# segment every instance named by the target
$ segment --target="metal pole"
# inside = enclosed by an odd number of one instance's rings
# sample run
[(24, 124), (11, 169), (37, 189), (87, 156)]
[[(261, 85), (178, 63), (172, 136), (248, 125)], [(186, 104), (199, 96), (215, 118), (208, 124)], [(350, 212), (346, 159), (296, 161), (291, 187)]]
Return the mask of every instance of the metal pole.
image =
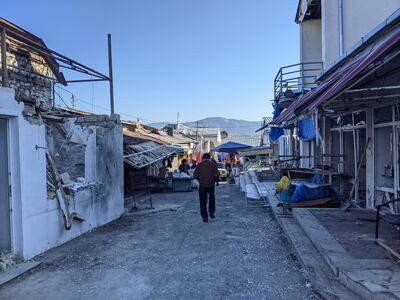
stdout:
[(2, 28), (1, 35), (1, 53), (2, 73), (2, 86), (4, 87), (8, 87), (8, 79), (7, 60), (6, 55), (7, 51), (6, 36), (6, 29), (4, 28)]
[(110, 107), (111, 115), (114, 115), (114, 98), (113, 83), (113, 79), (112, 60), (112, 51), (111, 38), (111, 34), (108, 34), (108, 52), (109, 70), (109, 75), (110, 93)]
[(340, 56), (344, 54), (344, 38), (343, 19), (343, 0), (339, 0), (338, 3), (338, 21), (339, 39), (339, 52)]

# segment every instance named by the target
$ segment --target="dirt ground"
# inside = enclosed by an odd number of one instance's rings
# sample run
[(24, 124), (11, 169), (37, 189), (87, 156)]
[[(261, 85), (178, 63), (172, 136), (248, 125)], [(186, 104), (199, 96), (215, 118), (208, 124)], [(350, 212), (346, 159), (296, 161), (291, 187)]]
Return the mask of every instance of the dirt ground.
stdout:
[(222, 185), (217, 188), (217, 206), (216, 219), (204, 224), (199, 214), (197, 192), (187, 193), (163, 193), (153, 195), (155, 211), (141, 209), (148, 204), (145, 197), (139, 203), (139, 212), (128, 213), (119, 219), (36, 258), (43, 262), (39, 268), (0, 288), (0, 299), (201, 299), (318, 299), (278, 225), (267, 208), (246, 208), (243, 195), (236, 186)]

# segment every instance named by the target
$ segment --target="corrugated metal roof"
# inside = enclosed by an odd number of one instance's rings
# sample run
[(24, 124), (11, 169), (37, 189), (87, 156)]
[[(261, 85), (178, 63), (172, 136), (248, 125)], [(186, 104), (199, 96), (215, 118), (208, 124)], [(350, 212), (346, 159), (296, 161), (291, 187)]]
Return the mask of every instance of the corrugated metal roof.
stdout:
[(154, 142), (146, 142), (141, 144), (133, 145), (128, 145), (124, 147), (124, 157), (123, 155), (124, 162), (138, 169), (151, 165), (160, 161), (174, 154), (183, 152), (183, 148), (175, 146), (165, 145), (159, 145)]

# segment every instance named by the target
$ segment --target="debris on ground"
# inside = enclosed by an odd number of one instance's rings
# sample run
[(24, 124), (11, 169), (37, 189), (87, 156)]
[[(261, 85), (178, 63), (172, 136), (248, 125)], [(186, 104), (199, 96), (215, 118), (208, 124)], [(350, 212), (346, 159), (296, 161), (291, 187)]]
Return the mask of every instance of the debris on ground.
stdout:
[(4, 272), (5, 271), (11, 267), (17, 264), (17, 258), (8, 251), (2, 251), (4, 252), (0, 252), (0, 272)]

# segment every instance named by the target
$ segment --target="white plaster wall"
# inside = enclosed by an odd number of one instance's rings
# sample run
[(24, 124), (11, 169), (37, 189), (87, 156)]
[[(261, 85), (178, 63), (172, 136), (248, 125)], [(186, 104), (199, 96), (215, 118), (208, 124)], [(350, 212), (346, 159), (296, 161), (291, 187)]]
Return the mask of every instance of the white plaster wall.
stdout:
[(33, 247), (40, 245), (41, 241), (37, 241), (35, 237), (37, 232), (42, 228), (32, 228), (32, 230), (27, 232), (27, 224), (37, 215), (41, 215), (47, 203), (46, 180), (46, 168), (45, 149), (36, 149), (36, 145), (45, 147), (45, 129), (43, 125), (32, 125), (22, 118), (23, 104), (18, 104), (15, 100), (14, 90), (10, 89), (0, 88), (0, 114), (9, 118), (9, 135), (10, 165), (12, 192), (11, 202), (12, 210), (11, 220), (12, 234), (12, 251), (17, 254), (27, 257), (25, 253), (31, 238), (35, 240)]
[(301, 62), (318, 62), (322, 60), (322, 48), (321, 19), (314, 19), (310, 20), (303, 21), (300, 25), (300, 54)]
[(400, 8), (400, 0), (343, 0), (343, 15), (344, 37), (344, 49), (345, 51), (349, 49), (363, 37), (397, 10)]
[[(343, 0), (343, 30), (344, 52), (353, 47), (359, 40), (370, 32), (375, 27), (400, 8), (400, 0)], [(340, 55), (339, 42), (339, 15), (338, 0), (321, 0), (322, 38), (322, 58), (325, 69), (329, 68)]]
[(324, 69), (327, 69), (339, 55), (339, 33), (338, 10), (338, 0), (321, 0), (321, 18), (322, 40), (322, 57), (323, 65)]
[[(322, 62), (322, 44), (321, 37), (322, 39), (321, 28), (321, 19), (315, 19), (313, 20), (307, 20), (301, 23), (300, 28), (300, 58), (302, 63), (311, 62)], [(304, 66), (304, 69), (301, 76), (304, 76), (299, 83), (303, 88), (308, 90), (314, 87), (315, 80), (322, 73), (318, 69), (320, 68), (320, 64), (309, 64)], [(312, 69), (314, 70), (307, 70)]]
[[(101, 149), (96, 148), (96, 134), (87, 132), (87, 145), (85, 156), (88, 160), (85, 171), (89, 178), (100, 179), (106, 179), (104, 183), (106, 187), (102, 186), (97, 194), (92, 187), (78, 192), (74, 198), (74, 206), (72, 210), (77, 212), (85, 217), (85, 221), (81, 223), (75, 221), (70, 231), (65, 230), (61, 212), (55, 199), (47, 199), (46, 180), (46, 161), (45, 150), (39, 147), (46, 147), (45, 125), (32, 125), (22, 117), (23, 104), (16, 103), (13, 89), (0, 88), (0, 115), (9, 117), (10, 153), (10, 166), (12, 190), (12, 214), (11, 218), (12, 226), (12, 251), (26, 259), (33, 257), (51, 248), (62, 244), (94, 228), (107, 223), (119, 217), (124, 211), (123, 195), (122, 129), (120, 124), (116, 124), (113, 129), (104, 136), (105, 142), (101, 145)], [(105, 164), (110, 173), (108, 178), (104, 178), (104, 172), (99, 171)], [(100, 152), (103, 163), (96, 162), (93, 156), (98, 157)], [(109, 157), (111, 159), (106, 162), (105, 157)]]
[[(24, 217), (24, 250), (23, 254), (24, 258), (29, 258), (51, 248), (62, 244), (92, 229), (105, 224), (120, 217), (124, 210), (123, 195), (123, 182), (122, 145), (122, 129), (120, 125), (116, 125), (110, 131), (106, 131), (103, 137), (104, 141), (99, 150), (96, 139), (96, 131), (94, 126), (89, 126), (79, 132), (83, 139), (87, 141), (85, 153), (85, 172), (86, 180), (101, 183), (95, 187), (88, 187), (76, 193), (73, 199), (73, 204), (70, 208), (70, 212), (77, 212), (85, 218), (84, 222), (74, 221), (70, 230), (65, 230), (61, 212), (58, 208), (58, 204), (56, 199), (47, 199), (47, 194), (34, 210), (28, 210), (28, 213)], [(110, 173), (107, 177), (98, 169), (106, 166)], [(101, 162), (96, 161), (100, 158)], [(105, 160), (106, 156), (109, 160)]]

